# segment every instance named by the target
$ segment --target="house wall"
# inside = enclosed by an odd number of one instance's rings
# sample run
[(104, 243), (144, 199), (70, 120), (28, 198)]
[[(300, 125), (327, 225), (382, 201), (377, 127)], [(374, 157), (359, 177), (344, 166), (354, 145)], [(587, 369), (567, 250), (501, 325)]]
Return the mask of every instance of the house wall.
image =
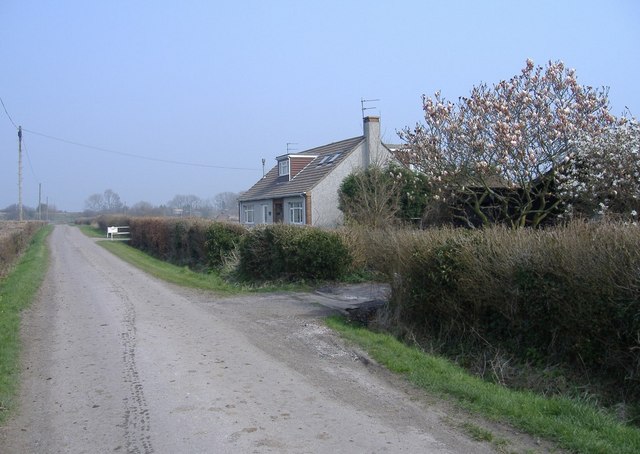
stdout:
[(283, 224), (292, 224), (291, 220), (290, 207), (290, 202), (302, 202), (301, 215), (301, 222), (294, 224), (306, 224), (306, 196), (296, 196), (294, 197), (288, 197), (283, 199), (284, 217)]
[[(246, 225), (272, 224), (274, 221), (274, 208), (272, 199), (266, 199), (264, 200), (240, 202), (239, 207), (240, 223)], [(306, 196), (295, 196), (281, 199), (283, 204), (283, 224), (292, 224), (291, 217), (291, 209), (290, 202), (302, 202), (300, 214), (301, 218), (301, 222), (294, 224), (306, 224), (308, 219), (307, 200)], [(254, 220), (251, 224), (245, 221), (245, 207), (253, 206)]]
[[(364, 139), (350, 152), (320, 181), (311, 189), (307, 193), (277, 200), (278, 204), (282, 201), (284, 223), (292, 223), (290, 202), (299, 202), (303, 205), (296, 210), (297, 224), (309, 224), (322, 227), (335, 227), (343, 223), (343, 214), (338, 208), (338, 191), (342, 182), (349, 174), (372, 165), (384, 166), (392, 157), (388, 150), (380, 141), (380, 126), (379, 117), (365, 117), (363, 121), (364, 133)], [(240, 202), (240, 222), (246, 224), (244, 217), (244, 207), (248, 204), (254, 204), (254, 221), (248, 225), (274, 222), (274, 200), (265, 200), (264, 201)], [(289, 168), (290, 174), (282, 177), (284, 183), (291, 176), (302, 170), (302, 161), (313, 160), (308, 156), (296, 156), (284, 155), (277, 158), (279, 160), (286, 158), (291, 160)], [(269, 206), (269, 213), (266, 220), (263, 215), (262, 206)]]
[(362, 163), (365, 146), (363, 142), (350, 154), (337, 165), (312, 191), (312, 225), (322, 227), (335, 227), (343, 223), (343, 218), (342, 213), (338, 208), (338, 190), (343, 180), (351, 173), (362, 167)]
[(314, 157), (310, 158), (292, 157), (290, 160), (290, 180), (294, 177), (308, 165), (312, 160), (313, 162)]
[[(239, 213), (240, 219), (240, 223), (247, 225), (269, 224), (273, 222), (273, 205), (272, 200), (268, 199), (267, 200), (263, 200), (243, 202), (240, 203), (240, 208)], [(254, 223), (245, 223), (245, 206), (249, 206), (251, 205), (253, 206), (254, 214)], [(266, 223), (264, 217), (264, 207), (266, 207)]]
[(371, 144), (365, 141), (361, 144), (316, 186), (312, 192), (312, 225), (322, 227), (336, 227), (343, 224), (343, 214), (339, 209), (339, 200), (338, 191), (344, 179), (349, 175), (369, 165), (385, 166), (393, 157), (380, 142)]

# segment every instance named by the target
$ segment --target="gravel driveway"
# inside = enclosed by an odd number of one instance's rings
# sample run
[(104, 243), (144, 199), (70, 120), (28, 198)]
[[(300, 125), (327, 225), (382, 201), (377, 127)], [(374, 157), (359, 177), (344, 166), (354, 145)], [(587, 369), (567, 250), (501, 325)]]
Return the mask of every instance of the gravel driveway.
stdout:
[(220, 298), (210, 293), (181, 288), (163, 283), (122, 262), (72, 226), (57, 226), (51, 236), (52, 264), (37, 301), (24, 316), (23, 376), (19, 411), (0, 431), (0, 452), (5, 453), (312, 453), (372, 452), (449, 453), (493, 452), (491, 444), (477, 442), (464, 435), (445, 405), (414, 390), (346, 344), (324, 326), (321, 319), (335, 310), (319, 304), (320, 295), (283, 293)]

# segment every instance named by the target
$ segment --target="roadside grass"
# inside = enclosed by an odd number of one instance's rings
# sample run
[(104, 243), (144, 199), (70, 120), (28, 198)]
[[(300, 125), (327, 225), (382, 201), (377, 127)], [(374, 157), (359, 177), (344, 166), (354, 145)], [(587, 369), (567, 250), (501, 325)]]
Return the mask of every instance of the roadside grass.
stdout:
[(86, 236), (94, 238), (105, 238), (106, 235), (99, 229), (95, 227), (88, 225), (80, 225), (79, 228)]
[(97, 243), (98, 244), (123, 260), (155, 277), (168, 282), (182, 286), (187, 287), (211, 291), (224, 294), (231, 294), (239, 292), (241, 289), (228, 284), (217, 275), (213, 273), (208, 274), (195, 272), (186, 267), (180, 267), (155, 258), (124, 243), (126, 242), (105, 240)]
[[(130, 246), (126, 242), (105, 240), (96, 243), (123, 260), (157, 278), (181, 286), (214, 292), (223, 295), (231, 295), (243, 293), (249, 293), (283, 291), (308, 291), (310, 287), (303, 283), (269, 282), (257, 285), (231, 282), (222, 278), (219, 274), (214, 272), (208, 273), (197, 272), (185, 267), (177, 266), (153, 257), (141, 251)], [(104, 237), (99, 230), (88, 227), (81, 227), (82, 231), (89, 236), (96, 237)], [(94, 231), (98, 232), (97, 236)]]
[(30, 305), (44, 278), (48, 265), (49, 253), (46, 243), (46, 238), (52, 230), (52, 226), (46, 226), (36, 233), (27, 250), (10, 273), (0, 280), (0, 424), (4, 421), (8, 414), (15, 404), (14, 400), (19, 381), (20, 367), (20, 334), (21, 312)]
[[(640, 453), (640, 429), (622, 424), (612, 415), (586, 402), (561, 397), (545, 397), (526, 391), (516, 391), (472, 376), (446, 359), (426, 354), (418, 349), (405, 345), (391, 335), (372, 332), (362, 327), (353, 325), (341, 317), (329, 317), (326, 324), (349, 340), (361, 346), (378, 362), (394, 372), (402, 375), (417, 386), (451, 400), (464, 408), (496, 421), (508, 423), (528, 433), (557, 443), (560, 447), (581, 453)], [(489, 441), (491, 437), (486, 433), (473, 430), (473, 436)]]

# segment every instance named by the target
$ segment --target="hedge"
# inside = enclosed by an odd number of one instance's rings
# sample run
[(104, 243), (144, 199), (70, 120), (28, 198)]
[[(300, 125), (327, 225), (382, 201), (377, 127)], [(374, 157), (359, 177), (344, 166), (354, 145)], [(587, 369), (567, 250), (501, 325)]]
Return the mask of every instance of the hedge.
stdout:
[(304, 279), (319, 280), (337, 280), (344, 276), (349, 270), (352, 262), (350, 253), (340, 236), (336, 233), (315, 228), (277, 224), (263, 227), (258, 227), (252, 230), (242, 238), (239, 245), (240, 259), (238, 270), (240, 275), (246, 279), (263, 280), (275, 280), (279, 279), (298, 280)]
[(635, 225), (574, 223), (567, 227), (544, 230), (511, 230), (496, 228), (475, 231), (446, 229), (417, 232), (402, 231), (378, 233), (376, 238), (369, 237), (369, 264), (386, 273), (392, 285), (391, 319), (415, 331), (446, 338), (453, 342), (464, 340), (498, 345), (525, 359), (564, 363), (614, 380), (636, 398), (640, 398), (640, 228)]

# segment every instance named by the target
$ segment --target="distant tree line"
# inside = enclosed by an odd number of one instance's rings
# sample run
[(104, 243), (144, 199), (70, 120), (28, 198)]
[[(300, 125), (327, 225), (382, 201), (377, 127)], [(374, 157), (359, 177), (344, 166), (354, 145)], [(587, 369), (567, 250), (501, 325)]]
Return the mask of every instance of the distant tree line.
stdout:
[(96, 193), (89, 196), (85, 202), (85, 216), (91, 216), (101, 214), (113, 214), (120, 213), (137, 216), (162, 216), (195, 217), (227, 219), (236, 215), (238, 194), (231, 192), (222, 192), (209, 199), (202, 199), (195, 195), (188, 195), (178, 194), (166, 203), (156, 206), (144, 200), (128, 206), (123, 202), (119, 194), (108, 188), (102, 193)]
[[(51, 219), (58, 211), (55, 205), (43, 203), (35, 208), (23, 205), (23, 220), (44, 220)], [(12, 204), (0, 210), (0, 220), (19, 220), (19, 204)]]

